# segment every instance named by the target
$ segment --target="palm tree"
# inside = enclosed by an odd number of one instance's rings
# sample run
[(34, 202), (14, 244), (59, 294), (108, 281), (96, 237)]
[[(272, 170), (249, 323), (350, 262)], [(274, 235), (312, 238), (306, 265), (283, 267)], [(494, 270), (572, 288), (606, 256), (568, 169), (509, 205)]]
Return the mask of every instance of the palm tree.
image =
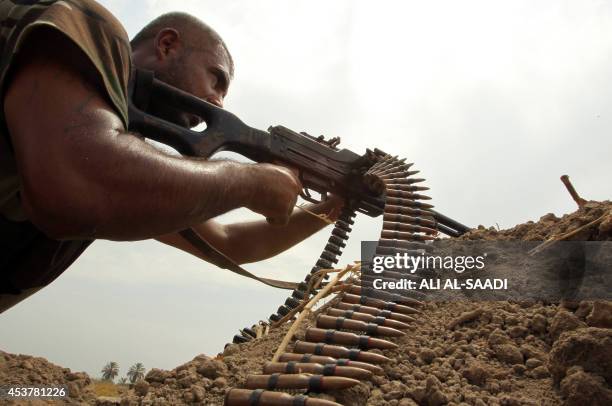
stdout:
[(127, 373), (127, 377), (128, 375), (130, 381), (132, 384), (144, 378), (144, 374), (145, 370), (144, 365), (139, 362), (130, 367), (129, 371)]
[(117, 362), (111, 361), (105, 365), (101, 371), (102, 373), (102, 379), (107, 380), (113, 381), (116, 376), (117, 376), (119, 371), (119, 367)]
[(127, 384), (127, 378), (125, 377), (123, 377), (119, 379), (118, 383), (123, 385)]

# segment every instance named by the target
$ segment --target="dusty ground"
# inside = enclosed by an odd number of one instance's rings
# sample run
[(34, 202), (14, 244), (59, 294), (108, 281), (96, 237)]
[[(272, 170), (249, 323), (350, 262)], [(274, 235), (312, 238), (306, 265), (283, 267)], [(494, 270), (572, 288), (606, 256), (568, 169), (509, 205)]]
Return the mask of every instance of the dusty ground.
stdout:
[[(0, 351), (0, 386), (55, 386), (66, 385), (72, 397), (63, 403), (74, 404), (78, 404), (82, 402), (90, 403), (95, 402), (95, 396), (91, 387), (92, 381), (86, 373), (82, 372), (73, 372), (69, 369), (58, 366), (49, 362), (45, 359), (40, 357), (34, 357), (27, 355), (16, 355)], [(30, 404), (36, 405), (46, 403), (41, 401), (34, 401)], [(18, 404), (12, 402), (8, 404)], [(29, 404), (24, 401), (23, 404)]]
[[(612, 302), (585, 302), (556, 304), (536, 302), (456, 302), (428, 303), (423, 310), (424, 316), (405, 337), (393, 341), (399, 344), (399, 349), (383, 352), (394, 361), (384, 366), (385, 373), (346, 391), (321, 395), (345, 405), (403, 406), (416, 405), (474, 405), (612, 405)], [(39, 358), (0, 353), (0, 382), (20, 384), (68, 384), (74, 396), (69, 403), (141, 405), (186, 404), (222, 405), (224, 394), (232, 387), (241, 387), (248, 373), (260, 373), (263, 363), (270, 360), (286, 331), (285, 327), (274, 331), (268, 336), (250, 343), (228, 346), (223, 353), (213, 359), (203, 354), (170, 371), (154, 369), (122, 398), (95, 398), (90, 389), (90, 380), (85, 373), (73, 373)], [(554, 235), (574, 230), (610, 212), (612, 202), (591, 203), (574, 213), (558, 218), (549, 214), (534, 222), (525, 223), (508, 230), (487, 229), (483, 227), (468, 234), (463, 239), (544, 240)], [(612, 240), (612, 220), (607, 219), (579, 233), (575, 238), (582, 240)]]
[[(507, 405), (585, 405), (612, 405), (612, 304), (598, 304), (594, 311), (591, 303), (584, 302), (578, 308), (571, 310), (555, 305), (497, 302), (480, 304), (456, 303), (428, 304), (424, 310), (428, 317), (418, 324), (407, 336), (394, 341), (400, 345), (399, 349), (383, 353), (394, 360), (385, 367), (385, 374), (350, 390), (322, 396), (346, 405)], [(147, 377), (148, 394), (143, 398), (135, 395), (124, 400), (154, 404), (161, 396), (172, 403), (199, 401), (205, 404), (222, 404), (224, 393), (231, 387), (241, 387), (247, 374), (260, 372), (264, 362), (270, 359), (284, 334), (283, 329), (255, 342), (229, 346), (216, 361), (203, 355), (171, 371), (152, 371)], [(465, 312), (474, 319), (458, 323)]]

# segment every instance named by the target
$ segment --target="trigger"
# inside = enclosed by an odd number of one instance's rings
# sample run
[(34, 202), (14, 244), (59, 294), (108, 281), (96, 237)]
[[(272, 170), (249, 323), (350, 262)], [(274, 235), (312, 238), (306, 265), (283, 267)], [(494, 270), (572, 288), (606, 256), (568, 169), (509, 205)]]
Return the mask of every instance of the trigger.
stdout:
[(317, 201), (311, 194), (309, 189), (308, 188), (304, 188), (300, 193), (300, 197), (301, 197), (305, 200), (311, 203), (320, 203), (320, 201)]

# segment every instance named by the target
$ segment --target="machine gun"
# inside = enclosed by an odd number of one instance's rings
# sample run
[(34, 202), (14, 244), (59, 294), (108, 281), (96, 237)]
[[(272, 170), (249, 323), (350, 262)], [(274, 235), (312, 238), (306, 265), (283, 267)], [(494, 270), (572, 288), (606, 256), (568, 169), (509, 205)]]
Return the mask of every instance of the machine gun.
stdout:
[[(344, 220), (357, 211), (373, 217), (381, 215), (385, 207), (385, 184), (379, 176), (373, 175), (371, 169), (390, 156), (379, 150), (368, 150), (362, 156), (346, 149), (338, 149), (339, 138), (327, 139), (296, 132), (281, 126), (274, 126), (265, 131), (250, 127), (230, 112), (156, 79), (152, 72), (134, 68), (129, 86), (129, 129), (140, 133), (146, 137), (170, 146), (183, 155), (207, 158), (220, 151), (231, 151), (257, 162), (280, 163), (299, 170), (299, 178), (304, 188), (301, 195), (307, 201), (318, 202), (311, 191), (318, 192), (322, 197), (333, 192), (346, 200)], [(217, 265), (276, 287), (295, 288), (296, 284), (259, 278), (246, 271), (202, 240), (192, 230), (185, 230), (180, 234), (212, 260)], [(198, 116), (207, 124), (204, 131), (195, 131), (164, 120), (149, 113), (149, 108), (153, 99), (158, 104), (162, 102), (173, 109)], [(453, 236), (459, 235), (470, 229), (455, 221), (434, 211), (427, 212), (434, 217), (439, 230)]]
[[(255, 162), (282, 163), (299, 170), (300, 180), (304, 188), (300, 196), (309, 202), (318, 202), (311, 191), (315, 191), (324, 197), (326, 193), (334, 193), (343, 197), (358, 211), (373, 217), (380, 215), (384, 206), (384, 186), (370, 178), (370, 182), (364, 181), (364, 173), (377, 162), (377, 158), (382, 152), (368, 151), (361, 156), (347, 149), (338, 149), (339, 138), (326, 140), (323, 136), (316, 138), (305, 133), (298, 133), (282, 126), (271, 126), (267, 132), (250, 127), (230, 112), (171, 86), (154, 78), (152, 72), (136, 69), (130, 84), (131, 101), (129, 114), (130, 130), (137, 130), (144, 136), (172, 147), (185, 156), (209, 157), (220, 151), (229, 151), (237, 153)], [(147, 110), (152, 99), (161, 100), (176, 109), (199, 116), (206, 122), (206, 130), (194, 131), (150, 115)]]

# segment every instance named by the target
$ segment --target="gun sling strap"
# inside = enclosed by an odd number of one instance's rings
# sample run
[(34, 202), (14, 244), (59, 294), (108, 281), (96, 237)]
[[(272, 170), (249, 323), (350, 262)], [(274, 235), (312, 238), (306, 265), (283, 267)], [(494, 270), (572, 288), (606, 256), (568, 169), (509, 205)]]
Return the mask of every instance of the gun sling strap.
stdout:
[(272, 287), (291, 290), (297, 288), (297, 283), (272, 279), (259, 277), (246, 270), (212, 246), (206, 241), (199, 236), (196, 232), (191, 229), (186, 229), (179, 232), (182, 237), (194, 247), (200, 251), (209, 261), (220, 268), (229, 270), (235, 273), (258, 281)]

